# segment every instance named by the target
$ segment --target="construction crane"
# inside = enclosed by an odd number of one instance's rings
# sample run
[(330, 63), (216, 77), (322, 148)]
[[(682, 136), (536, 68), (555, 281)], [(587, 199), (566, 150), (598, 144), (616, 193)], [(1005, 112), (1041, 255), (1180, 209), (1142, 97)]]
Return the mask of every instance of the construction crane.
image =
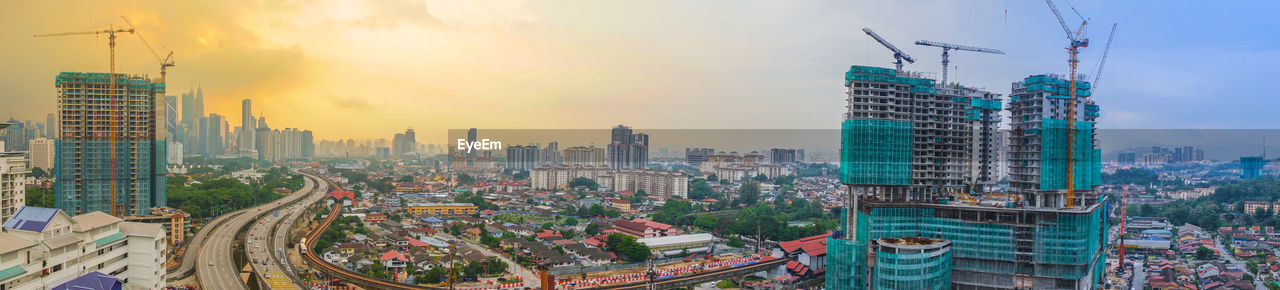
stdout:
[(116, 29), (112, 24), (108, 29), (102, 30), (78, 32), (71, 32), (48, 34), (41, 34), (33, 35), (33, 37), (71, 36), (76, 35), (99, 35), (104, 34), (108, 35), (110, 56), (109, 83), (108, 97), (109, 101), (110, 123), (109, 139), (110, 153), (110, 205), (111, 215), (118, 216), (117, 191), (117, 146), (119, 115), (117, 107), (115, 63), (115, 50), (117, 33), (126, 33), (131, 34), (135, 33), (135, 29)]
[(896, 69), (896, 71), (901, 71), (903, 66), (903, 59), (909, 63), (915, 63), (915, 59), (908, 55), (881, 37), (869, 28), (865, 28), (861, 30), (874, 39), (885, 47), (893, 52), (894, 54)]
[(1098, 81), (1103, 70), (1107, 57), (1109, 53), (1109, 49), (1113, 40), (1115, 35), (1116, 29), (1118, 24), (1114, 22), (1108, 37), (1107, 43), (1104, 47), (1103, 53), (1098, 65), (1097, 73), (1093, 76), (1091, 84), (1091, 90), (1096, 91), (1098, 85)]
[[(162, 59), (139, 32), (138, 38), (152, 55), (160, 62), (160, 67), (161, 83), (165, 83), (167, 71), (167, 68), (175, 66), (173, 58), (174, 52), (170, 50), (165, 58)], [(131, 30), (137, 28), (126, 17), (122, 16), (121, 17), (129, 26)]]
[(1127, 186), (1122, 186), (1123, 190), (1120, 202), (1121, 211), (1118, 238), (1118, 243), (1119, 263), (1117, 269), (1117, 276), (1124, 272), (1125, 266), (1125, 250), (1124, 235), (1126, 230), (1127, 212)]
[(948, 80), (949, 54), (950, 50), (978, 52), (996, 54), (1005, 54), (1002, 50), (978, 47), (930, 41), (922, 40), (915, 42), (916, 45), (938, 47), (943, 49), (942, 56), (942, 73), (941, 84), (946, 85)]
[(1067, 102), (1067, 113), (1066, 176), (1066, 207), (1071, 208), (1075, 207), (1074, 180), (1074, 165), (1075, 157), (1074, 153), (1076, 108), (1075, 110), (1077, 90), (1077, 77), (1078, 55), (1080, 48), (1088, 47), (1089, 40), (1085, 35), (1085, 29), (1089, 21), (1082, 17), (1082, 22), (1077, 30), (1073, 31), (1067, 24), (1052, 0), (1045, 0), (1066, 34), (1069, 44), (1067, 48), (1069, 55), (1068, 63), (1070, 68), (1069, 83), (1069, 94)]

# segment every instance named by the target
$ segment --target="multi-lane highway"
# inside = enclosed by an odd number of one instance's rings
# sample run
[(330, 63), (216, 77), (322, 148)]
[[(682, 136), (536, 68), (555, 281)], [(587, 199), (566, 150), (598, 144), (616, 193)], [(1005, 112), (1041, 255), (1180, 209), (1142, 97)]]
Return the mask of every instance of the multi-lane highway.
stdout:
[(270, 214), (272, 210), (286, 206), (305, 197), (312, 196), (323, 196), (323, 191), (317, 190), (316, 181), (311, 178), (304, 178), (304, 187), (297, 192), (263, 205), (239, 211), (234, 213), (243, 213), (231, 217), (214, 228), (199, 249), (196, 270), (202, 289), (248, 289), (240, 277), (240, 268), (235, 264), (233, 253), (237, 232), (249, 223), (257, 221), (259, 216), (264, 213)]
[(227, 219), (243, 212), (234, 212), (221, 215), (213, 219), (198, 231), (194, 237), (188, 240), (187, 251), (189, 254), (183, 255), (179, 268), (167, 274), (167, 279), (179, 279), (187, 277), (193, 269), (197, 263), (198, 258), (196, 254), (193, 254), (201, 248), (205, 239), (206, 239), (210, 232)]
[[(288, 265), (288, 254), (289, 230), (294, 221), (300, 217), (307, 207), (323, 198), (324, 194), (313, 194), (308, 196), (301, 202), (278, 210), (278, 215), (274, 212), (265, 216), (258, 222), (252, 225), (246, 238), (248, 247), (247, 255), (253, 264), (252, 269), (266, 281), (267, 289), (300, 289), (300, 284), (292, 274), (293, 270), (292, 265)], [(317, 192), (327, 192), (329, 186), (325, 183), (318, 183)], [(312, 176), (306, 176), (308, 182), (314, 182)]]

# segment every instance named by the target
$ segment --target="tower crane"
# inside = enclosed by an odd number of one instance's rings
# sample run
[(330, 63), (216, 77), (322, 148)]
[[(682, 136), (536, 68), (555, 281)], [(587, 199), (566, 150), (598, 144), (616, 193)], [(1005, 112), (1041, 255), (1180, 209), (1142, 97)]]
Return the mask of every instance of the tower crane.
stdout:
[(106, 34), (109, 41), (110, 63), (108, 92), (110, 119), (109, 130), (110, 162), (110, 206), (111, 215), (118, 216), (117, 191), (117, 144), (119, 120), (119, 112), (117, 108), (115, 61), (116, 33), (125, 33), (132, 34), (136, 32), (133, 28), (125, 29), (118, 29), (111, 25), (107, 29), (103, 30), (76, 32), (70, 32), (47, 34), (37, 34), (32, 37), (47, 37), (62, 36), (85, 35), (99, 35)]
[(882, 45), (893, 52), (895, 60), (896, 70), (900, 72), (902, 69), (903, 64), (903, 60), (905, 60), (909, 63), (915, 63), (915, 59), (908, 55), (881, 37), (869, 28), (865, 28), (861, 30), (874, 39)]
[[(161, 82), (165, 84), (167, 68), (175, 66), (173, 58), (174, 52), (170, 50), (165, 58), (161, 58), (140, 33), (138, 34), (138, 37), (147, 49), (160, 63), (160, 68)], [(131, 30), (137, 28), (126, 17), (122, 16), (121, 17), (129, 26)]]
[(947, 85), (949, 61), (949, 52), (950, 50), (978, 52), (996, 54), (1005, 54), (1002, 50), (978, 47), (938, 42), (922, 40), (915, 42), (916, 45), (938, 47), (943, 49), (942, 56), (942, 74), (941, 85)]
[(1075, 207), (1074, 180), (1075, 182), (1074, 170), (1075, 154), (1074, 156), (1076, 102), (1077, 88), (1077, 76), (1078, 54), (1080, 48), (1088, 47), (1089, 41), (1085, 34), (1085, 29), (1088, 23), (1087, 19), (1083, 19), (1078, 29), (1074, 31), (1068, 26), (1055, 4), (1050, 0), (1045, 0), (1066, 34), (1069, 44), (1067, 48), (1069, 55), (1068, 63), (1070, 68), (1069, 83), (1069, 94), (1067, 102), (1067, 112), (1066, 177), (1066, 207), (1071, 208)]
[(1114, 38), (1115, 32), (1118, 25), (1117, 23), (1113, 23), (1110, 33), (1101, 58), (1099, 62), (1097, 73), (1093, 77), (1091, 84), (1091, 89), (1096, 91), (1097, 86), (1106, 60), (1109, 53), (1109, 49)]
[(1117, 275), (1123, 273), (1125, 268), (1125, 248), (1124, 235), (1126, 231), (1127, 213), (1127, 185), (1122, 187), (1122, 196), (1119, 203), (1121, 212), (1118, 237), (1118, 245), (1119, 263), (1117, 269)]

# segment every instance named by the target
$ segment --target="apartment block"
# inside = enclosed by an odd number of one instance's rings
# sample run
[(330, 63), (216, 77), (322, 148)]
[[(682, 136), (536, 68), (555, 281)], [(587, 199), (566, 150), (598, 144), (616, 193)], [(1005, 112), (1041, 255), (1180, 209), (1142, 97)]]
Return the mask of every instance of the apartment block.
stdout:
[(56, 142), (54, 139), (44, 138), (38, 138), (29, 141), (30, 166), (33, 168), (40, 168), (48, 172), (52, 172), (53, 171), (56, 159)]
[(825, 285), (827, 289), (1092, 289), (1100, 287), (1103, 276), (1107, 217), (1104, 213), (1105, 201), (1090, 194), (1101, 168), (1091, 163), (1097, 152), (1092, 130), (1098, 107), (1087, 100), (1088, 92), (1080, 92), (1077, 129), (1076, 171), (1079, 201), (1072, 207), (1064, 207), (1066, 149), (1066, 121), (1044, 121), (1062, 117), (1063, 81), (1043, 75), (1033, 76), (1014, 84), (1007, 110), (1013, 112), (1012, 129), (1008, 137), (1010, 178), (1018, 180), (1013, 193), (985, 192), (984, 178), (994, 178), (1000, 171), (1001, 132), (994, 130), (1001, 105), (997, 95), (958, 86), (939, 87), (919, 75), (890, 69), (855, 66), (845, 75), (850, 105), (842, 128), (840, 179), (847, 187), (848, 211), (842, 216), (841, 231), (827, 239)]
[(161, 225), (126, 222), (116, 217), (97, 211), (72, 217), (62, 210), (49, 208), (25, 207), (4, 223), (0, 238), (0, 286), (6, 289), (45, 289), (49, 285), (59, 285), (95, 271), (103, 273), (125, 281), (124, 289), (162, 289), (165, 284), (164, 278), (167, 248), (164, 231)]
[[(110, 75), (105, 73), (62, 72), (56, 76), (55, 83), (58, 93), (59, 136), (56, 142), (57, 157), (54, 173), (57, 179), (55, 190), (58, 208), (74, 214), (102, 211), (120, 216), (135, 215), (149, 215), (151, 207), (166, 205), (165, 177), (167, 153), (164, 126), (166, 108), (162, 102), (166, 84), (154, 82), (144, 76), (116, 74), (113, 96)], [(113, 131), (117, 137), (110, 138)]]

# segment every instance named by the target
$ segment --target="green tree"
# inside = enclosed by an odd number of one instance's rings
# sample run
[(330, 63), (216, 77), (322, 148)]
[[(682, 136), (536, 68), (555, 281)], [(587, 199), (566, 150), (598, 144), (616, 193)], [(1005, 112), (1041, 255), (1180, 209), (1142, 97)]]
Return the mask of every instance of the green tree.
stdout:
[(584, 232), (588, 235), (593, 236), (598, 234), (602, 231), (601, 230), (599, 225), (595, 223), (590, 223), (585, 227)]
[(759, 201), (760, 193), (759, 183), (755, 182), (749, 182), (739, 187), (739, 199), (741, 203), (747, 206), (751, 206), (754, 205)]
[(614, 233), (607, 237), (606, 245), (608, 249), (622, 257), (628, 261), (635, 262), (645, 261), (651, 254), (649, 247), (636, 241), (636, 238), (628, 235)]
[(599, 185), (595, 181), (589, 178), (583, 177), (579, 177), (574, 179), (568, 184), (569, 188), (574, 188), (585, 187), (592, 191), (598, 190)]
[(720, 180), (716, 174), (710, 174), (706, 179), (711, 182), (716, 182)]
[(714, 193), (712, 189), (708, 183), (704, 180), (697, 180), (690, 185), (688, 196), (691, 200), (700, 200), (709, 197)]
[(1214, 254), (1213, 250), (1209, 248), (1204, 246), (1199, 246), (1195, 252), (1195, 256), (1197, 260), (1210, 260), (1214, 259)]
[(726, 243), (727, 246), (738, 248), (742, 248), (744, 245), (743, 241), (737, 236), (731, 236)]
[(762, 182), (767, 181), (770, 179), (764, 174), (759, 174), (753, 178), (756, 182)]
[(38, 179), (43, 178), (49, 177), (49, 173), (39, 167), (31, 167), (30, 174), (31, 177), (34, 177)]
[(569, 217), (564, 221), (564, 225), (569, 226), (575, 226), (579, 223), (578, 219), (577, 219), (573, 217)]

